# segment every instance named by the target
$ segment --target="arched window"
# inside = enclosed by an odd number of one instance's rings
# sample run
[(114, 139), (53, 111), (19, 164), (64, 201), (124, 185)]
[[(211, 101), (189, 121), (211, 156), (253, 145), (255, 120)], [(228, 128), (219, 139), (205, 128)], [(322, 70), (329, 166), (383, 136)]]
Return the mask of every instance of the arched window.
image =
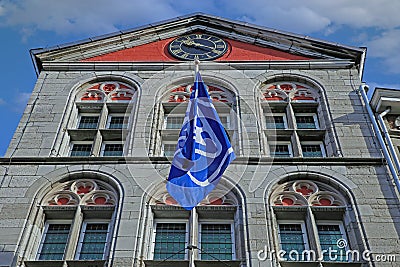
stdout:
[(285, 182), (277, 186), (270, 196), (269, 203), (272, 209), (274, 221), (272, 229), (275, 229), (275, 251), (280, 251), (276, 255), (278, 261), (284, 266), (295, 266), (301, 262), (321, 262), (322, 266), (335, 266), (343, 262), (358, 262), (362, 261), (360, 245), (357, 241), (358, 237), (356, 230), (352, 208), (345, 194), (337, 187), (332, 186), (316, 180), (302, 179)]
[(90, 82), (81, 86), (75, 98), (75, 104), (67, 125), (67, 137), (68, 141), (64, 140), (64, 154), (73, 157), (102, 156), (122, 156), (126, 154), (126, 139), (129, 129), (133, 123), (133, 112), (137, 96), (137, 88), (125, 82), (106, 80), (102, 81)]
[(283, 78), (276, 81), (264, 83), (261, 89), (261, 103), (263, 110), (263, 116), (262, 125), (267, 138), (268, 145), (267, 152), (271, 157), (324, 157), (333, 150), (329, 146), (330, 142), (326, 142), (325, 138), (326, 134), (325, 118), (321, 101), (321, 96), (319, 90), (305, 81), (302, 82), (292, 81), (288, 78)]
[(174, 261), (174, 266), (189, 266), (189, 261), (194, 260), (196, 266), (209, 266), (210, 262), (233, 266), (239, 266), (241, 262), (245, 262), (245, 242), (243, 234), (243, 228), (242, 205), (238, 197), (233, 190), (230, 191), (222, 185), (218, 185), (216, 189), (211, 193), (196, 207), (192, 211), (188, 211), (180, 207), (172, 197), (164, 190), (160, 190), (150, 199), (151, 214), (153, 215), (149, 219), (149, 228), (148, 232), (150, 243), (148, 246), (148, 251), (144, 252), (145, 262), (145, 266), (157, 266), (163, 262), (171, 263), (170, 259)]
[[(160, 141), (152, 143), (154, 154), (163, 156), (172, 157), (175, 151), (179, 132), (182, 126), (187, 106), (193, 86), (193, 82), (185, 83), (186, 84), (172, 86), (164, 95), (161, 100), (157, 130), (157, 136), (156, 140)], [(232, 92), (222, 86), (206, 82), (209, 94), (217, 111), (219, 117), (230, 139), (233, 148), (237, 147), (236, 139), (237, 126), (235, 96)]]
[(33, 247), (31, 259), (25, 262), (25, 266), (31, 267), (40, 266), (49, 266), (50, 262), (54, 266), (87, 266), (88, 263), (103, 266), (109, 258), (110, 249), (114, 227), (115, 216), (118, 203), (118, 192), (109, 184), (98, 179), (84, 178), (78, 178), (60, 184), (54, 187), (42, 200), (38, 212), (44, 216), (38, 216), (39, 219), (35, 223), (37, 230), (37, 237), (30, 240), (38, 240), (29, 246)]

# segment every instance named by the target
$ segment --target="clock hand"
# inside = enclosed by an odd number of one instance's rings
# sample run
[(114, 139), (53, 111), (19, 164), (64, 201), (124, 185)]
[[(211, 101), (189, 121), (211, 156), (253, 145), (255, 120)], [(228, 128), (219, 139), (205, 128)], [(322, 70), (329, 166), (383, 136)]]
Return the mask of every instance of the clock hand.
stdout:
[(199, 43), (193, 42), (194, 45), (200, 47), (202, 47), (210, 49), (214, 49), (214, 47), (212, 47)]
[(184, 44), (190, 46), (195, 46), (200, 48), (200, 50), (202, 46), (203, 47), (209, 49), (214, 49), (214, 47), (212, 47), (199, 43), (195, 42), (191, 40), (187, 40), (183, 41)]

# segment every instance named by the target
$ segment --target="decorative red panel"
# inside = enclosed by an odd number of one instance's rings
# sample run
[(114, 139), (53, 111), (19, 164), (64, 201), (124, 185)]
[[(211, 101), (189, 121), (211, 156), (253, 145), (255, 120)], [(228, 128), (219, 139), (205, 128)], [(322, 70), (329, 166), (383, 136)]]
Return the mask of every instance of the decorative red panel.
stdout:
[(303, 187), (296, 189), (296, 192), (298, 192), (305, 196), (307, 196), (314, 192), (315, 191), (305, 186), (301, 186)]
[[(92, 61), (103, 62), (160, 62), (179, 61), (168, 53), (168, 44), (177, 37), (174, 37), (141, 45), (134, 47), (125, 49), (86, 59), (81, 61), (94, 62)], [(229, 47), (227, 52), (221, 57), (215, 60), (218, 61), (259, 61), (282, 60), (310, 60), (311, 58), (295, 55), (274, 49), (259, 46), (230, 39), (225, 39), (228, 43)]]

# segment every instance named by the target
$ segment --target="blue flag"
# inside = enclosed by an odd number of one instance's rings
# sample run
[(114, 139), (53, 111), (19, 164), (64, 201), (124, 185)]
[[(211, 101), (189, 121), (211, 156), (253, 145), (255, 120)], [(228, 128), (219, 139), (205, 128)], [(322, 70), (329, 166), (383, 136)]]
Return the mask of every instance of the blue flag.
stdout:
[(185, 209), (190, 210), (200, 202), (214, 189), (228, 165), (235, 159), (235, 155), (223, 126), (221, 123), (210, 97), (199, 73), (197, 73), (195, 81), (186, 112), (182, 128), (179, 135), (177, 147), (174, 155), (166, 187), (170, 195)]

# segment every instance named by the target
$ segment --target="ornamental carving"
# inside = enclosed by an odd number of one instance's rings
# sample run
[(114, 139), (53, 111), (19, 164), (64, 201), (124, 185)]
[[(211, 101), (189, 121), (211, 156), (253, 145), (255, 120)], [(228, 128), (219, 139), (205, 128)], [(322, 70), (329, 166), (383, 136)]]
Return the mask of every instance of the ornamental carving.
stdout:
[(48, 206), (66, 206), (89, 205), (116, 205), (117, 195), (115, 191), (110, 186), (103, 182), (95, 180), (89, 179), (78, 179), (80, 180), (70, 181), (59, 186), (53, 189), (44, 200), (43, 205)]
[(99, 83), (93, 85), (89, 88), (84, 91), (80, 98), (81, 101), (90, 101), (101, 102), (108, 101), (106, 102), (115, 101), (131, 101), (133, 98), (136, 91), (135, 89), (123, 83), (119, 82), (105, 82)]
[(264, 86), (261, 90), (262, 96), (262, 100), (266, 101), (297, 102), (316, 102), (318, 98), (316, 91), (312, 88), (304, 84), (297, 83), (283, 82), (271, 84)]
[[(225, 195), (217, 190), (215, 192), (211, 192), (210, 194), (206, 196), (204, 200), (199, 203), (199, 206), (217, 206), (236, 205), (236, 201), (228, 194), (229, 195)], [(179, 203), (167, 192), (163, 192), (163, 193), (156, 195), (154, 199), (154, 204), (159, 205), (166, 205), (179, 206)]]
[(345, 201), (343, 196), (335, 189), (327, 185), (318, 182), (314, 182), (306, 180), (299, 180), (295, 181), (292, 181), (284, 184), (274, 191), (271, 199), (272, 205), (277, 206), (345, 206), (346, 201)]
[[(190, 97), (190, 95), (193, 89), (193, 85), (189, 85), (185, 86), (180, 86), (171, 90), (167, 99), (168, 102), (176, 103), (185, 102), (189, 101)], [(213, 102), (231, 103), (233, 102), (233, 98), (231, 93), (218, 87), (214, 86), (207, 86), (208, 92)]]

